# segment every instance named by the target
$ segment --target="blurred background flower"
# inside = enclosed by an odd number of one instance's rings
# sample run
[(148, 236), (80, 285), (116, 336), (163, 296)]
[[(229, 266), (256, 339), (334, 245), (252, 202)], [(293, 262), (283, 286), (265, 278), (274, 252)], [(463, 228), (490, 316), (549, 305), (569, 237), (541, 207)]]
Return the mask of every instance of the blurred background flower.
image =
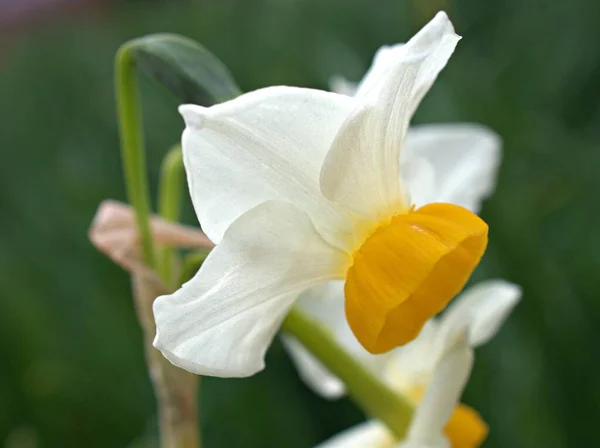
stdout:
[[(98, 204), (104, 198), (124, 199), (113, 94), (113, 57), (119, 45), (129, 38), (165, 30), (195, 38), (222, 59), (245, 91), (277, 83), (325, 88), (334, 73), (358, 82), (379, 46), (406, 40), (440, 9), (446, 9), (462, 39), (450, 64), (416, 113), (415, 122), (479, 122), (495, 130), (504, 138), (504, 158), (495, 195), (483, 205), (482, 215), (490, 224), (490, 247), (472, 281), (499, 276), (523, 286), (523, 300), (498, 336), (479, 351), (463, 401), (477, 408), (491, 428), (485, 447), (546, 448), (589, 446), (597, 438), (594, 424), (600, 416), (599, 348), (600, 322), (600, 234), (597, 230), (600, 152), (600, 4), (593, 0), (562, 2), (399, 0), (247, 0), (44, 2), (4, 0), (0, 3), (0, 151), (0, 440), (7, 447), (151, 446), (156, 437), (154, 401), (143, 358), (143, 345), (130, 296), (128, 275), (102, 256), (87, 240), (87, 231)], [(244, 380), (203, 379), (200, 416), (205, 447), (309, 447), (358, 422), (364, 417), (348, 400), (329, 402), (316, 397), (299, 379), (279, 342), (270, 349), (265, 372)], [(179, 138), (183, 124), (176, 111), (177, 101), (163, 88), (143, 78), (142, 89), (152, 185), (156, 185), (160, 159)], [(186, 203), (187, 223), (196, 224), (191, 207)]]

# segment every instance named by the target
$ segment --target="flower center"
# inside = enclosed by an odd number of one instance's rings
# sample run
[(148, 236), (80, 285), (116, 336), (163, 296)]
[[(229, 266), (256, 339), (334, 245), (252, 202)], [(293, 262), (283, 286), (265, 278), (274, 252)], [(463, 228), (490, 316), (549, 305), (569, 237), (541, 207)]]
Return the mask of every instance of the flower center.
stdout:
[(345, 296), (345, 309), (348, 322), (358, 340), (372, 354), (382, 353), (404, 344), (415, 338), (427, 320), (442, 311), (450, 300), (460, 292), (484, 253), (487, 243), (488, 225), (473, 213), (457, 205), (440, 203), (434, 203), (396, 216), (369, 236), (354, 254), (353, 263), (346, 273)]
[(464, 404), (459, 404), (454, 410), (444, 429), (444, 433), (449, 440), (452, 448), (474, 448), (478, 447), (483, 443), (487, 436), (489, 431), (488, 426), (476, 410)]

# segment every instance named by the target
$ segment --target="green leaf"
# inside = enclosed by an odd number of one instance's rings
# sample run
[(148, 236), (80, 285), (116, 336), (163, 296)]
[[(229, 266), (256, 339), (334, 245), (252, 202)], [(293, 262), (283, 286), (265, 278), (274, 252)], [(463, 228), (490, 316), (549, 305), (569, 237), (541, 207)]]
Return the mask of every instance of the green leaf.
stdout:
[(241, 94), (240, 90), (226, 66), (215, 56), (194, 40), (178, 35), (161, 33), (143, 37), (130, 42), (132, 52), (138, 68), (165, 86), (183, 102), (198, 104), (207, 106), (229, 100)]

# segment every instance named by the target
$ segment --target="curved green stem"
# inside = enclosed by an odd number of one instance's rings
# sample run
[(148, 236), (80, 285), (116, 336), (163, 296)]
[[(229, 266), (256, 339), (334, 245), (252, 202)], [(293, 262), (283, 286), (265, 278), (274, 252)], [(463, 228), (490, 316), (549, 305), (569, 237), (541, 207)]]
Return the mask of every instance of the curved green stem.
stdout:
[[(167, 221), (176, 222), (180, 219), (184, 174), (184, 168), (181, 145), (177, 144), (171, 148), (162, 161), (158, 197), (158, 214)], [(159, 253), (158, 266), (162, 279), (167, 285), (171, 285), (174, 279), (174, 275), (173, 271), (176, 263), (177, 253), (175, 248), (171, 247), (162, 247)]]
[[(158, 282), (152, 282), (140, 275), (133, 275), (134, 286), (140, 321), (144, 328), (147, 350), (147, 362), (153, 383), (157, 400), (161, 440), (161, 446), (165, 448), (200, 447), (199, 433), (197, 425), (197, 407), (195, 399), (198, 381), (197, 377), (173, 366), (151, 345), (155, 332), (151, 303), (157, 296), (165, 293), (163, 286), (157, 287)], [(134, 208), (137, 228), (145, 264), (150, 268), (150, 272), (156, 268), (154, 245), (150, 229), (150, 221), (151, 210), (143, 138), (140, 102), (137, 81), (136, 66), (133, 51), (137, 41), (131, 41), (124, 44), (117, 52), (115, 72), (117, 111), (120, 130), (122, 159), (124, 167), (125, 180), (129, 201)], [(167, 209), (168, 214), (178, 212), (178, 205)]]
[(121, 151), (124, 168), (125, 180), (129, 201), (135, 209), (136, 221), (144, 260), (148, 266), (155, 268), (155, 257), (149, 222), (150, 214), (150, 201), (143, 138), (143, 131), (141, 119), (141, 111), (133, 51), (135, 41), (130, 41), (121, 46), (117, 53), (115, 63), (116, 99), (121, 142)]
[(338, 345), (331, 333), (324, 327), (316, 321), (312, 319), (295, 306), (287, 316), (283, 324), (283, 329), (296, 337), (323, 365), (345, 383), (349, 396), (370, 416), (384, 422), (400, 441), (404, 438), (412, 417), (414, 409), (412, 404), (389, 388), (384, 384), (360, 363)]

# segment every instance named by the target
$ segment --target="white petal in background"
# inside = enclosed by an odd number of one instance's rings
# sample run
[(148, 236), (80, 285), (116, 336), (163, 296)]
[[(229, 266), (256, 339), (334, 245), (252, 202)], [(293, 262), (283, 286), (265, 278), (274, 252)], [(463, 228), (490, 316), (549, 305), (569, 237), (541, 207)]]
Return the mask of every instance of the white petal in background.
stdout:
[(439, 125), (422, 125), (411, 128), (408, 133), (400, 156), (402, 165), (429, 164), (430, 170), (412, 171), (409, 176), (403, 179), (411, 193), (411, 200), (418, 206), (433, 202), (445, 202), (460, 205), (476, 213), (480, 210), (483, 199), (487, 198), (494, 190), (497, 174), (501, 160), (501, 141), (498, 135), (486, 127), (473, 124), (443, 124)]
[(396, 448), (452, 448), (452, 446), (448, 439), (442, 436), (423, 442), (425, 441), (410, 441), (402, 442), (396, 445)]
[(416, 385), (425, 384), (429, 381), (435, 366), (449, 341), (453, 341), (461, 330), (466, 328), (469, 345), (474, 348), (487, 342), (496, 334), (521, 297), (521, 290), (519, 286), (502, 280), (488, 280), (471, 287), (457, 297), (442, 316), (428, 321), (418, 337), (408, 344), (393, 351), (385, 371), (386, 381), (395, 386), (397, 390), (409, 390)]
[(387, 383), (395, 390), (405, 393), (409, 393), (418, 387), (428, 383), (431, 379), (432, 372), (439, 358), (440, 353), (435, 351), (438, 339), (439, 325), (435, 319), (430, 319), (425, 325), (417, 337), (409, 343), (390, 352), (389, 359), (383, 370), (383, 377)]
[(378, 94), (377, 89), (381, 89), (383, 85), (381, 82), (395, 66), (400, 59), (403, 58), (403, 49), (404, 43), (388, 46), (386, 45), (379, 48), (374, 56), (372, 64), (360, 82), (356, 86), (352, 95), (361, 98), (377, 97)]
[(317, 448), (361, 448), (365, 447), (382, 448), (391, 448), (395, 446), (402, 448), (450, 448), (450, 444), (444, 434), (444, 428), (459, 401), (470, 374), (473, 362), (473, 353), (470, 347), (466, 328), (461, 328), (453, 335), (453, 339), (448, 341), (440, 358), (434, 367), (434, 374), (422, 400), (416, 410), (408, 431), (406, 440), (397, 445), (391, 433), (383, 424), (373, 421), (369, 421), (345, 431), (318, 446)]
[(287, 87), (270, 87), (245, 94), (233, 100), (208, 108), (192, 105), (179, 107), (187, 126), (183, 134), (182, 143), (190, 193), (202, 228), (214, 243), (218, 243), (229, 225), (244, 212), (267, 200), (288, 200), (309, 213), (319, 230), (334, 244), (339, 232), (332, 230), (346, 221), (338, 209), (323, 198), (319, 186), (319, 173), (325, 155), (342, 123), (353, 109), (355, 101), (349, 97), (316, 90)]
[(170, 296), (161, 296), (154, 302), (154, 312), (157, 325), (156, 347), (174, 364), (197, 374), (231, 377), (249, 376), (263, 369), (265, 353), (281, 323), (297, 296), (305, 289), (326, 280), (343, 276), (349, 262), (346, 255), (334, 249), (321, 238), (307, 215), (288, 203), (272, 201), (262, 204), (247, 212), (232, 224), (225, 234), (222, 241), (209, 255), (195, 277)]
[(293, 337), (286, 335), (282, 335), (282, 341), (292, 360), (297, 370), (299, 375), (306, 385), (310, 387), (313, 391), (322, 397), (329, 399), (336, 399), (342, 397), (346, 391), (345, 384), (337, 377), (331, 373), (298, 341)]
[[(298, 299), (297, 306), (329, 329), (341, 345), (368, 368), (381, 377), (393, 388), (400, 391), (409, 391), (430, 381), (435, 366), (448, 341), (453, 339), (462, 328), (468, 328), (469, 343), (474, 347), (481, 345), (493, 337), (520, 299), (521, 291), (517, 285), (501, 280), (488, 280), (469, 288), (455, 300), (441, 318), (429, 320), (417, 337), (411, 342), (384, 355), (372, 355), (362, 348), (352, 333), (345, 318), (344, 307), (343, 281), (331, 281), (305, 291)], [(334, 399), (346, 394), (343, 383), (331, 373), (298, 342), (290, 337), (285, 337), (285, 344), (303, 380), (317, 393), (325, 398)]]
[(449, 341), (442, 355), (435, 368), (433, 378), (415, 412), (405, 443), (399, 446), (404, 447), (421, 447), (444, 448), (449, 446), (447, 440), (443, 434), (444, 428), (459, 401), (470, 374), (473, 362), (473, 352), (469, 345), (467, 329), (463, 328)]
[[(402, 151), (400, 168), (401, 176), (401, 186), (409, 203), (418, 207), (433, 202), (437, 194), (437, 184), (436, 173), (433, 166), (427, 159), (420, 157), (403, 157), (404, 153)], [(408, 137), (411, 133), (411, 129), (408, 130)]]
[(373, 90), (381, 87), (380, 80), (385, 77), (399, 59), (403, 57), (401, 50), (404, 44), (402, 43), (389, 46), (386, 45), (379, 48), (374, 56), (372, 64), (362, 79), (359, 83), (354, 83), (339, 75), (332, 76), (330, 80), (330, 91), (344, 95), (360, 98), (368, 97), (373, 94)]
[(357, 88), (357, 84), (348, 80), (342, 76), (338, 75), (334, 75), (330, 78), (329, 83), (330, 91), (335, 93), (352, 97), (355, 93)]
[[(384, 215), (398, 211), (399, 207), (407, 206), (400, 184), (400, 150), (411, 118), (420, 102), (446, 64), (460, 38), (455, 34), (451, 23), (444, 13), (439, 14), (404, 46), (389, 51), (395, 60), (385, 58), (390, 67), (368, 77), (370, 86), (359, 99), (362, 105), (345, 124), (336, 138), (325, 160), (321, 174), (321, 189), (326, 197), (366, 217), (379, 220)], [(376, 74), (380, 79), (373, 79)]]
[(385, 425), (376, 421), (369, 421), (353, 427), (318, 445), (316, 448), (393, 448), (395, 444), (394, 439), (390, 432)]
[(488, 342), (495, 335), (521, 298), (522, 292), (518, 285), (502, 280), (489, 280), (474, 285), (461, 294), (448, 308), (439, 321), (439, 331), (438, 337), (440, 345), (462, 326), (467, 325), (469, 342), (473, 348)]

